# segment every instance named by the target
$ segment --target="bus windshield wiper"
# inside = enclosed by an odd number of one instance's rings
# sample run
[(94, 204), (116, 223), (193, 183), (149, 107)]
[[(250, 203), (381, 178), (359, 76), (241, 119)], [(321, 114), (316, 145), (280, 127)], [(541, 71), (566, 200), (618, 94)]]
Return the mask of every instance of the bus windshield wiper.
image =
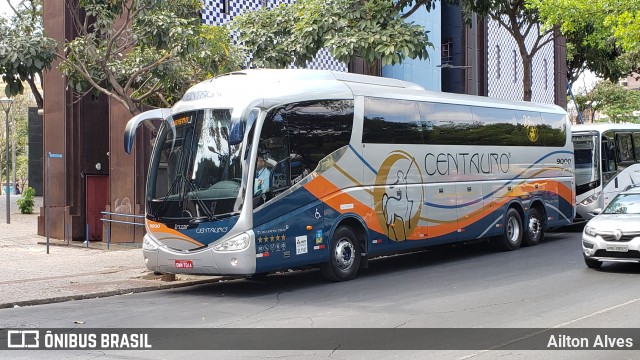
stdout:
[[(212, 219), (214, 216), (213, 212), (207, 207), (206, 203), (202, 200), (198, 194), (199, 189), (190, 181), (186, 180), (187, 185), (189, 189), (188, 195), (192, 196), (196, 203), (196, 209), (202, 208), (204, 212), (207, 219)], [(202, 218), (198, 212), (196, 218)]]
[(181, 184), (183, 176), (182, 174), (178, 174), (172, 183), (172, 184), (167, 193), (163, 198), (160, 204), (156, 210), (153, 215), (153, 218), (157, 220), (162, 213), (166, 207), (167, 202), (168, 200), (171, 195), (175, 195), (174, 190)]

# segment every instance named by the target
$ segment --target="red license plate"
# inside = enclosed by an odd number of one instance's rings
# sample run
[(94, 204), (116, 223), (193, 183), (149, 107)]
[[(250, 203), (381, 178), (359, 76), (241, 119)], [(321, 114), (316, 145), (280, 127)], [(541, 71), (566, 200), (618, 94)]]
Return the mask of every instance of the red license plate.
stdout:
[(175, 260), (175, 268), (188, 269), (189, 269), (193, 268), (193, 264), (191, 260)]

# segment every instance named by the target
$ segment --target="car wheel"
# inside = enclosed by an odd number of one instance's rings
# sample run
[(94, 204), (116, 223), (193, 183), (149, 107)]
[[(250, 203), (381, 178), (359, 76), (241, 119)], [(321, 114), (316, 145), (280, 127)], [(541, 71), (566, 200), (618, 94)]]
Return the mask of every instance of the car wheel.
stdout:
[(523, 235), (523, 229), (521, 217), (517, 210), (510, 208), (507, 212), (503, 235), (494, 238), (494, 244), (499, 250), (510, 251), (516, 250), (521, 246)]
[(589, 258), (585, 256), (584, 255), (584, 259), (585, 263), (588, 268), (597, 269), (601, 267), (602, 266), (602, 262), (594, 259)]
[(332, 238), (330, 248), (330, 257), (328, 262), (321, 265), (321, 273), (327, 280), (334, 281), (344, 281), (353, 279), (356, 275), (361, 261), (360, 254), (361, 254), (359, 242), (353, 230), (349, 227), (344, 226), (338, 228), (335, 232)]
[(527, 246), (532, 246), (536, 245), (540, 243), (544, 236), (544, 224), (542, 216), (538, 210), (534, 208), (531, 208), (529, 214), (529, 218), (524, 234), (523, 243)]

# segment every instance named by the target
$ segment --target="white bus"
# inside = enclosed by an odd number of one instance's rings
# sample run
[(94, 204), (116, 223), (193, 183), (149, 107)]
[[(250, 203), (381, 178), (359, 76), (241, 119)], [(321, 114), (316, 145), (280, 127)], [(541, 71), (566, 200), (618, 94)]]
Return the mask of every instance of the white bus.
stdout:
[(317, 70), (243, 70), (194, 85), (173, 108), (153, 110), (134, 117), (126, 127), (125, 150), (130, 152), (135, 129), (142, 120), (164, 119), (151, 157), (146, 194), (146, 230), (142, 252), (148, 268), (155, 272), (247, 276), (318, 264), (324, 276), (333, 281), (350, 280), (371, 257), (441, 244), (492, 238), (500, 249), (514, 250), (523, 245), (535, 245), (542, 239), (546, 228), (572, 224), (574, 215), (574, 173), (570, 125), (563, 109), (555, 106), (426, 91), (418, 85), (393, 79)]
[(576, 221), (584, 221), (593, 218), (595, 209), (603, 209), (615, 195), (629, 185), (640, 184), (640, 124), (628, 124), (597, 123), (593, 124), (574, 125), (572, 129), (572, 138), (574, 143), (576, 180)]

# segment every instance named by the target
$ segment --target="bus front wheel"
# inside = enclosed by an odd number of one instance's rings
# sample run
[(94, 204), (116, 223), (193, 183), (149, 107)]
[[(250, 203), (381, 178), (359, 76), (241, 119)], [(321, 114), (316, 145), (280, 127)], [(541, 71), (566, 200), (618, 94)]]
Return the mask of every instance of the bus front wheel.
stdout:
[(517, 210), (510, 208), (507, 212), (503, 235), (494, 238), (494, 242), (497, 248), (501, 250), (508, 251), (517, 250), (521, 245), (523, 237), (523, 229), (521, 217)]
[(321, 273), (327, 280), (334, 281), (344, 281), (353, 279), (356, 275), (361, 261), (360, 254), (361, 254), (360, 247), (357, 237), (351, 228), (343, 226), (336, 230), (332, 238), (330, 246), (330, 253), (329, 262), (321, 264)]

